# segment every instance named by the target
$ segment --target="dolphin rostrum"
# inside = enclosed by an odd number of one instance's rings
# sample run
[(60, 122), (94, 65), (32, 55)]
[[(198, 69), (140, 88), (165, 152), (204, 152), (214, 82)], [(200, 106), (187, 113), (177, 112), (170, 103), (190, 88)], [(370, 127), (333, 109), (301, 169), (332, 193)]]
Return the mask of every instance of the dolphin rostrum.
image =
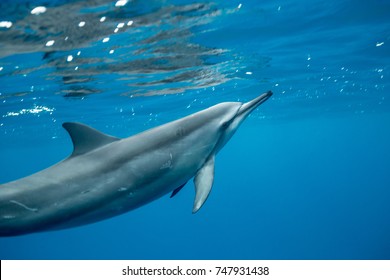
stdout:
[(64, 123), (63, 126), (71, 137), (74, 147), (73, 153), (66, 159), (46, 169), (21, 179), (0, 185), (0, 236), (12, 236), (48, 230), (67, 228), (91, 223), (121, 214), (146, 204), (170, 192), (174, 195), (194, 176), (195, 198), (192, 212), (197, 212), (204, 203), (209, 195), (213, 182), (215, 157), (217, 153), (228, 141), (242, 122), (251, 112), (273, 94), (269, 91), (246, 103), (234, 102), (221, 103), (204, 110), (124, 139), (109, 136), (80, 123)]

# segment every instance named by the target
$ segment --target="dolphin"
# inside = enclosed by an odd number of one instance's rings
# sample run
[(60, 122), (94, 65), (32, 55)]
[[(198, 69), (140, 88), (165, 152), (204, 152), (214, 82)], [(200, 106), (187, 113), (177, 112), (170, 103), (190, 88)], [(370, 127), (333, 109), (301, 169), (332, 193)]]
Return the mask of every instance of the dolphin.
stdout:
[(183, 118), (156, 127), (127, 138), (122, 139), (107, 135), (81, 123), (62, 123), (72, 139), (74, 149), (71, 155), (59, 163), (26, 177), (0, 185), (0, 236), (12, 236), (44, 231), (61, 229), (84, 225), (119, 215), (146, 204), (171, 192), (171, 197), (178, 193), (190, 179), (194, 177), (195, 199), (192, 212), (196, 213), (206, 201), (213, 185), (215, 156), (229, 140), (246, 117), (256, 108), (271, 96), (273, 92), (269, 91), (246, 103), (234, 102), (221, 103)]

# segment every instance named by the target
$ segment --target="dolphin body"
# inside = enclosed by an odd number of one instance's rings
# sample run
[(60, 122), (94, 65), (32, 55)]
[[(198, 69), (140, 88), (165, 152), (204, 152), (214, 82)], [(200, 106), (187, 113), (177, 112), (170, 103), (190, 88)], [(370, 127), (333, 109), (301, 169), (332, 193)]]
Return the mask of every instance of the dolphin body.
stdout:
[(170, 192), (174, 195), (194, 176), (195, 200), (193, 207), (193, 214), (199, 210), (209, 195), (213, 182), (215, 157), (218, 152), (228, 141), (242, 122), (251, 112), (273, 94), (269, 91), (246, 103), (234, 102), (221, 103), (204, 110), (124, 139), (112, 137), (80, 123), (64, 123), (63, 127), (68, 131), (74, 146), (73, 153), (66, 159), (46, 169), (21, 179), (0, 185), (0, 236), (10, 236), (73, 227), (95, 222), (121, 214), (146, 204)]

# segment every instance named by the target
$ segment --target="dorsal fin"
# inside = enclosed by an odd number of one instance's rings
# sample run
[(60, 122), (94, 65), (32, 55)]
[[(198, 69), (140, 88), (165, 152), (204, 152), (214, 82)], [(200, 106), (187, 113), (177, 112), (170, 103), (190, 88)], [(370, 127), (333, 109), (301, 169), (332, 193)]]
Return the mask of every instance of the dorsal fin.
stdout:
[(113, 137), (102, 133), (97, 130), (90, 127), (86, 125), (79, 123), (65, 122), (67, 123), (63, 123), (63, 127), (67, 130), (72, 140), (74, 148), (73, 152), (71, 157), (83, 154), (93, 150), (97, 148), (119, 140), (119, 138)]

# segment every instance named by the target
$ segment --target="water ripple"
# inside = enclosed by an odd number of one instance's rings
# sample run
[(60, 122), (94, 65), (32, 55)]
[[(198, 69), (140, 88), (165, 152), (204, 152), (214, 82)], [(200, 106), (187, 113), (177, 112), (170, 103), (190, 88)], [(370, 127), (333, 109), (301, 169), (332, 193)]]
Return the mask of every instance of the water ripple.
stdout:
[[(31, 7), (10, 3), (0, 5), (1, 13), (14, 15), (14, 17), (3, 21), (0, 30), (0, 50), (1, 66), (0, 77), (36, 77), (48, 83), (56, 82), (58, 86), (55, 92), (67, 97), (81, 97), (106, 92), (129, 96), (146, 96), (181, 93), (187, 90), (218, 85), (227, 81), (230, 69), (228, 63), (233, 61), (226, 50), (208, 47), (197, 42), (194, 38), (196, 34), (208, 32), (210, 23), (223, 13), (212, 4), (200, 3), (161, 6), (160, 1), (150, 1), (146, 3), (135, 1), (116, 1), (96, 0), (94, 1), (74, 1), (60, 5)], [(2, 98), (14, 96), (15, 92), (8, 88), (2, 90)], [(27, 89), (24, 94), (31, 93)], [(28, 55), (28, 62), (24, 59)]]

